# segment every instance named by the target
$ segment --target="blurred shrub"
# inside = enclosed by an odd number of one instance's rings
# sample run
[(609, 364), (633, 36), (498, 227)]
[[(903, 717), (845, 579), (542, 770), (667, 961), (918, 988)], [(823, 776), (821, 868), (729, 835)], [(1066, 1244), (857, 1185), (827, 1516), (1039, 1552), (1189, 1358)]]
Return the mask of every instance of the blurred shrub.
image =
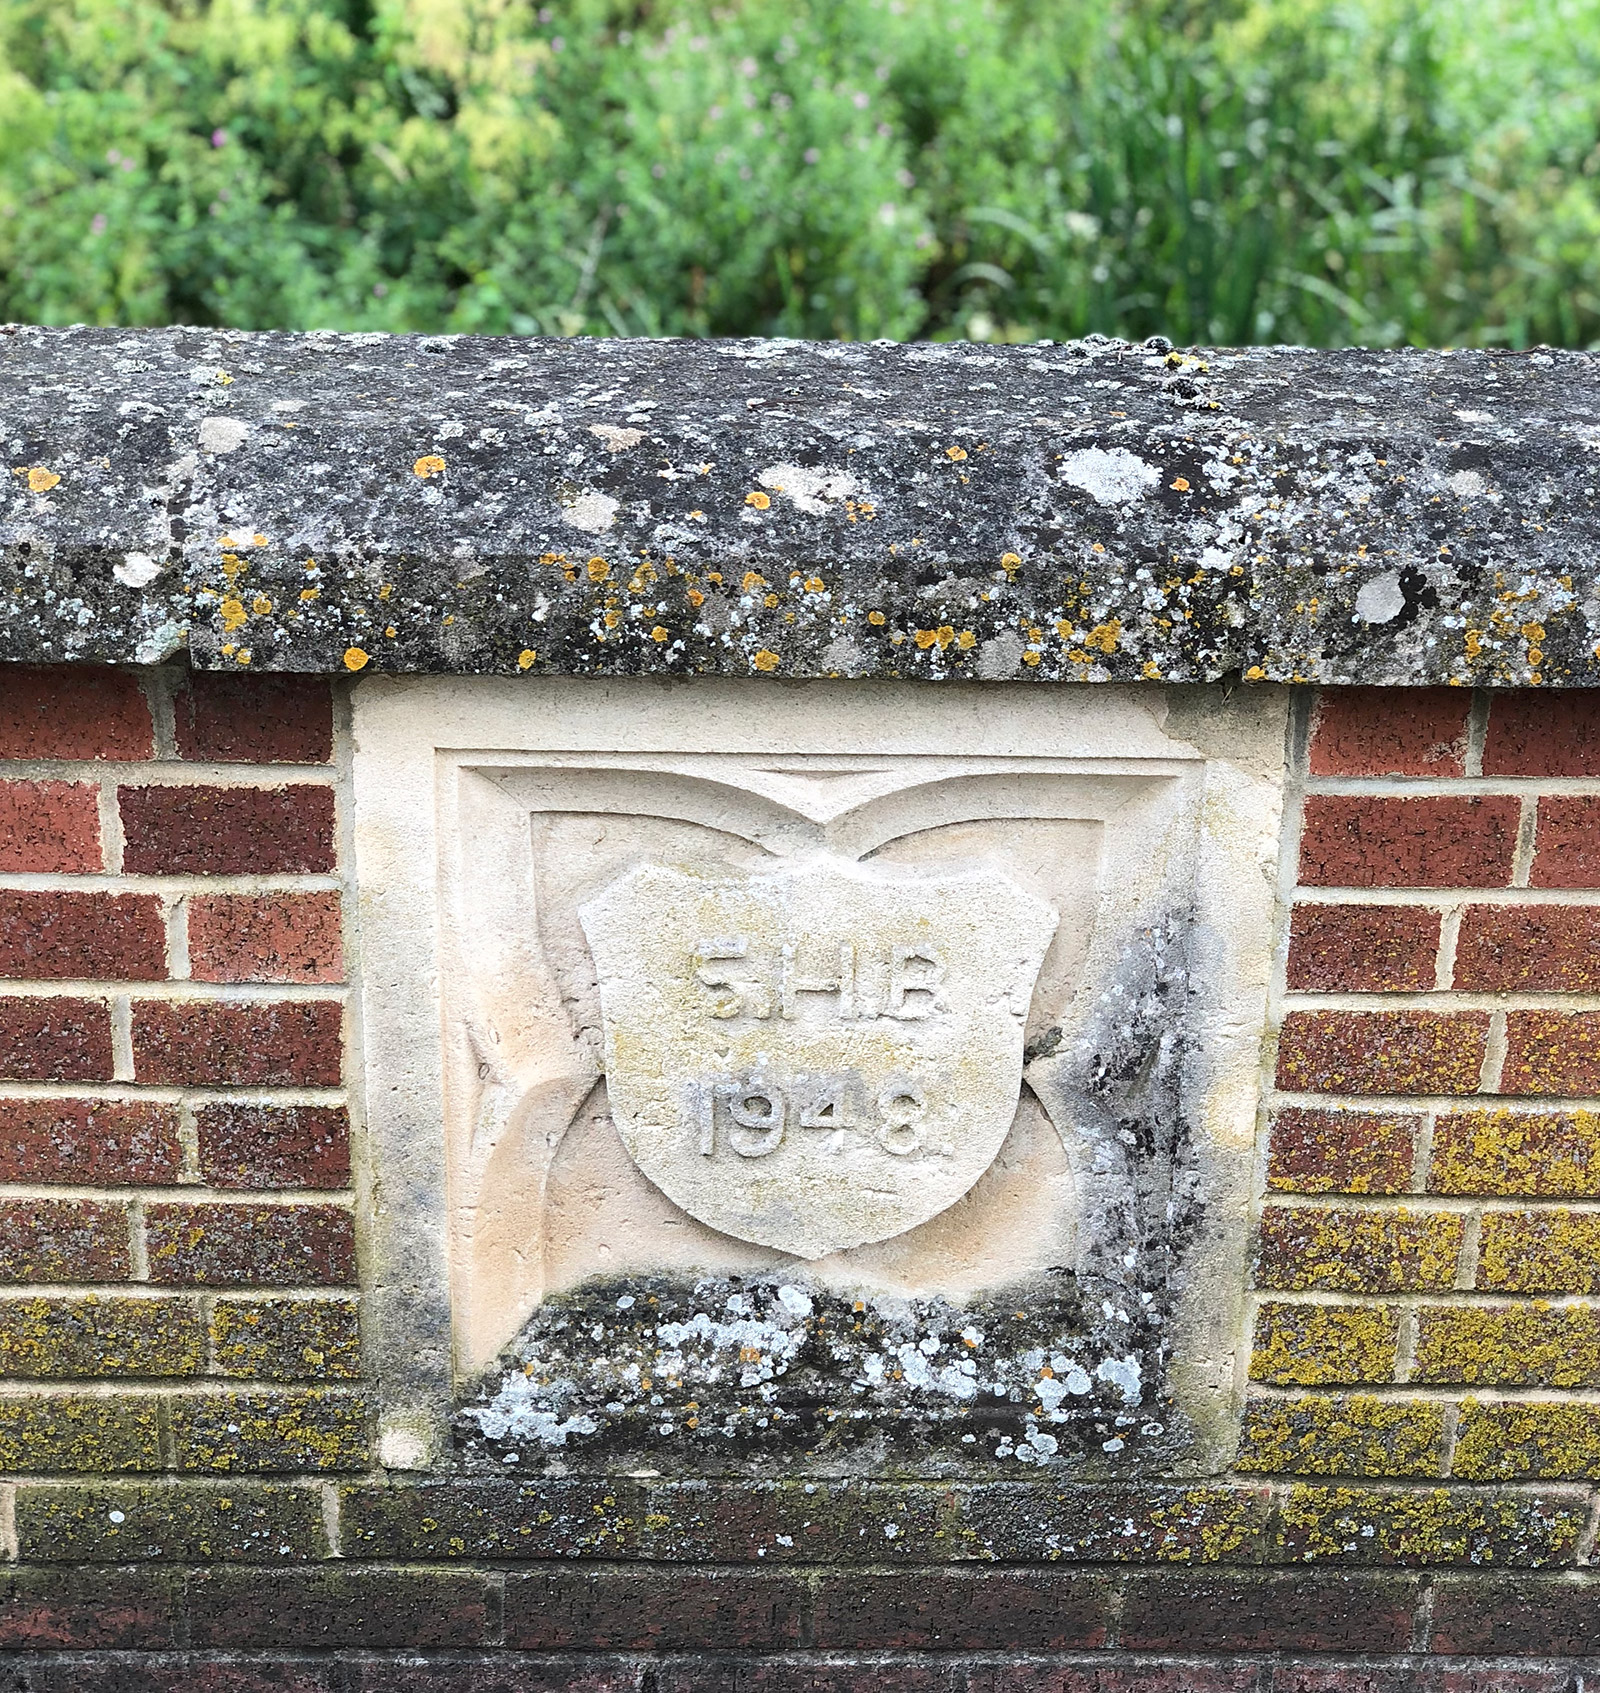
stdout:
[(1589, 343), (1600, 336), (1600, 0), (748, 0), (723, 7), (687, 0), (235, 0), (0, 0), (0, 316), (42, 321), (621, 334), (1063, 337), (1091, 330), (1202, 341)]

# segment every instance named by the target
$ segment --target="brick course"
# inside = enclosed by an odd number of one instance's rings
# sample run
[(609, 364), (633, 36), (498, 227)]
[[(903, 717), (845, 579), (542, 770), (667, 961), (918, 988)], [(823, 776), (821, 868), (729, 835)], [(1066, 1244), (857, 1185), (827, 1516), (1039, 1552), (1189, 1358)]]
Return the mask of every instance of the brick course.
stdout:
[(1281, 1089), (1358, 1095), (1471, 1094), (1478, 1089), (1489, 1027), (1488, 1012), (1440, 1013), (1422, 1010), (1383, 1012), (1291, 1012), (1284, 1021), (1279, 1040), (1276, 1083)]
[(216, 762), (322, 764), (331, 760), (333, 741), (332, 703), (329, 685), (323, 678), (286, 675), (258, 676), (192, 673), (184, 678), (173, 695), (175, 740), (180, 758)]
[(1562, 689), (1552, 692), (1499, 692), (1492, 698), (1483, 756), (1484, 775), (1558, 778), (1600, 776), (1600, 691), (1589, 689)]
[(129, 760), (149, 758), (153, 751), (153, 731), (148, 704), (136, 678), (131, 672), (83, 665), (41, 666), (6, 664), (0, 694), (0, 759)]
[(133, 1014), (134, 1075), (140, 1082), (238, 1086), (337, 1086), (341, 1079), (341, 1006), (334, 1001), (136, 1001)]
[(113, 1068), (109, 1007), (103, 1000), (64, 996), (0, 997), (0, 1079), (67, 1082), (111, 1080)]
[(126, 1280), (130, 1272), (129, 1216), (125, 1207), (87, 1200), (13, 1200), (0, 1201), (0, 1279), (15, 1282), (85, 1283)]
[(1272, 1191), (1316, 1193), (1397, 1193), (1407, 1191), (1411, 1178), (1416, 1137), (1421, 1118), (1343, 1110), (1337, 1112), (1285, 1107), (1272, 1117), (1267, 1185)]
[(91, 785), (76, 782), (0, 780), (0, 873), (81, 873), (97, 871), (103, 866), (98, 792)]
[(1453, 1286), (1463, 1239), (1464, 1219), (1456, 1213), (1274, 1206), (1264, 1209), (1259, 1228), (1256, 1285), (1273, 1290), (1341, 1290), (1378, 1292), (1446, 1288)]
[(167, 1285), (242, 1286), (310, 1286), (347, 1284), (354, 1275), (354, 1241), (351, 1213), (331, 1205), (211, 1204), (151, 1203), (146, 1212), (151, 1281)]
[(1312, 775), (1452, 777), (1463, 774), (1471, 696), (1466, 690), (1447, 688), (1410, 688), (1400, 695), (1393, 689), (1354, 687), (1321, 692), (1313, 710), (1308, 764)]
[(343, 980), (339, 895), (330, 891), (296, 894), (205, 896), (191, 900), (188, 910), (189, 952), (193, 979), (211, 982), (334, 983)]
[(251, 1106), (234, 1102), (203, 1107), (197, 1115), (200, 1165), (205, 1178), (217, 1187), (260, 1188), (288, 1187), (337, 1188), (346, 1186), (350, 1175), (348, 1118), (344, 1108)]
[(1531, 885), (1540, 888), (1571, 889), (1600, 889), (1600, 796), (1549, 796), (1538, 801), (1534, 859), (1531, 872)]
[(161, 901), (153, 895), (116, 895), (97, 892), (0, 890), (0, 977), (40, 980), (161, 980), (167, 975), (165, 925)]
[(181, 1167), (178, 1112), (174, 1105), (126, 1101), (15, 1098), (0, 1100), (0, 1181), (105, 1185), (172, 1183)]
[(1508, 907), (1475, 905), (1463, 914), (1457, 945), (1452, 986), (1458, 989), (1481, 992), (1600, 991), (1600, 909), (1558, 906)]
[(1427, 888), (1507, 886), (1510, 880), (1521, 811), (1520, 801), (1511, 797), (1403, 797), (1356, 795), (1311, 796), (1305, 801), (1299, 877), (1304, 886)]
[(237, 787), (158, 785), (118, 788), (118, 799), (125, 838), (124, 867), (129, 873), (246, 874), (326, 873), (335, 869), (333, 790), (327, 786), (299, 784), (276, 787)]
[(1507, 1015), (1507, 1051), (1498, 1092), (1510, 1095), (1588, 1095), (1600, 1093), (1600, 1013), (1568, 1013), (1540, 1011), (1513, 1011)]
[(1299, 905), (1293, 912), (1287, 971), (1287, 987), (1301, 991), (1423, 991), (1434, 987), (1442, 918), (1438, 912), (1416, 907)]

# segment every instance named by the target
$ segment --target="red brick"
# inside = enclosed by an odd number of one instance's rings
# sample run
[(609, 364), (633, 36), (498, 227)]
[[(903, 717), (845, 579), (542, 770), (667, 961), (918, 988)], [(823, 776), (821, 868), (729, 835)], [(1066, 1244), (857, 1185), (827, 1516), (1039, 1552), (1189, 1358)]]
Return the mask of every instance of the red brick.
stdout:
[(297, 1187), (335, 1190), (348, 1184), (349, 1175), (348, 1117), (343, 1108), (279, 1107), (228, 1103), (207, 1106), (198, 1113), (199, 1161), (206, 1180), (216, 1187), (243, 1188)]
[(225, 762), (318, 764), (330, 761), (333, 735), (331, 690), (325, 678), (305, 676), (256, 676), (194, 672), (186, 677), (174, 694), (175, 735), (179, 754), (183, 759)]
[(92, 786), (80, 783), (0, 781), (0, 873), (78, 873), (98, 871), (103, 867), (97, 792)]
[(402, 1648), (412, 1653), (426, 1648), (477, 1646), (495, 1640), (495, 1607), (486, 1574), (462, 1571), (354, 1568), (262, 1570), (216, 1568), (193, 1572), (186, 1587), (192, 1644), (214, 1647), (254, 1648), (293, 1647), (302, 1650), (349, 1648)]
[(804, 1579), (785, 1572), (761, 1570), (718, 1572), (652, 1567), (624, 1569), (571, 1569), (551, 1565), (506, 1576), (504, 1636), (508, 1645), (523, 1650), (617, 1650), (670, 1651), (785, 1650), (800, 1645), (809, 1596)]
[(1279, 1041), (1276, 1084), (1282, 1089), (1363, 1095), (1380, 1094), (1470, 1094), (1477, 1090), (1489, 1023), (1488, 1012), (1469, 1012), (1452, 1015), (1419, 1011), (1357, 1012), (1293, 1012), (1285, 1018)]
[[(1437, 1583), (1429, 1650), (1456, 1655), (1531, 1656), (1539, 1658), (1592, 1656), (1600, 1651), (1600, 1584), (1588, 1570), (1576, 1580), (1570, 1575), (1535, 1575), (1524, 1571), (1507, 1577), (1479, 1571), (1469, 1579), (1444, 1580)], [(1520, 1693), (1520, 1684), (1507, 1682), (1498, 1670), (1478, 1684)], [(1569, 1674), (1562, 1690), (1574, 1686)]]
[(1368, 1193), (1406, 1192), (1410, 1182), (1416, 1131), (1421, 1118), (1371, 1113), (1290, 1109), (1279, 1112), (1272, 1122), (1268, 1187), (1276, 1191)]
[(1368, 795), (1310, 795), (1305, 801), (1299, 880), (1306, 886), (1388, 887), (1497, 887), (1509, 884), (1520, 818), (1520, 802), (1514, 797), (1395, 797)]
[(1332, 1209), (1270, 1205), (1263, 1210), (1259, 1230), (1254, 1284), (1260, 1288), (1285, 1291), (1326, 1290), (1373, 1293), (1415, 1290), (1447, 1290), (1453, 1287), (1464, 1234), (1464, 1219), (1458, 1214), (1440, 1211)]
[(1008, 1571), (986, 1569), (979, 1571), (851, 1573), (822, 1577), (815, 1599), (812, 1643), (823, 1650), (877, 1650), (1036, 1651), (1104, 1645), (1112, 1588), (1103, 1576), (1070, 1570)]
[(328, 1205), (199, 1204), (163, 1203), (148, 1206), (146, 1221), (151, 1282), (165, 1285), (242, 1286), (293, 1286), (344, 1285), (353, 1281), (355, 1262), (352, 1218), (348, 1211)]
[(1547, 796), (1539, 800), (1534, 856), (1529, 885), (1544, 888), (1600, 888), (1600, 796)]
[(101, 1185), (169, 1183), (177, 1179), (181, 1162), (177, 1108), (171, 1105), (108, 1101), (10, 1099), (0, 1101), (0, 1181)]
[(1600, 690), (1563, 689), (1552, 691), (1509, 691), (1493, 695), (1484, 750), (1483, 769), (1486, 776), (1581, 777), (1600, 774)]
[(138, 1001), (133, 1008), (134, 1075), (143, 1083), (246, 1086), (290, 1085), (337, 1086), (341, 1078), (341, 1006), (334, 1001)]
[(133, 674), (76, 663), (62, 666), (6, 665), (0, 675), (0, 759), (142, 759), (153, 754), (153, 732), (148, 706)]
[(1533, 906), (1473, 906), (1464, 911), (1456, 951), (1453, 987), (1478, 991), (1593, 991), (1600, 987), (1600, 908)]
[[(1026, 1693), (1268, 1693), (1267, 1673), (1258, 1660), (1241, 1660), (1230, 1663), (1200, 1663), (1191, 1659), (1176, 1663), (1145, 1657), (1130, 1661), (1071, 1662), (1052, 1656), (1013, 1659), (974, 1665), (965, 1678), (949, 1683), (949, 1693)], [(861, 1674), (861, 1687), (874, 1693), (890, 1693), (866, 1673)], [(1364, 1681), (1340, 1689), (1338, 1693), (1378, 1693)], [(659, 1693), (689, 1693), (689, 1689), (664, 1685)], [(849, 1689), (835, 1681), (827, 1693), (849, 1693)], [(1415, 1688), (1394, 1688), (1391, 1693), (1416, 1693)], [(1275, 1676), (1285, 1672), (1278, 1666)]]
[(1514, 1011), (1507, 1015), (1507, 1052), (1498, 1092), (1507, 1095), (1589, 1096), (1600, 1092), (1600, 1013), (1564, 1013), (1540, 1011)]
[(1290, 1652), (1294, 1651), (1397, 1652), (1408, 1648), (1419, 1585), (1410, 1577), (1251, 1572), (1197, 1576), (1150, 1573), (1128, 1578), (1121, 1629), (1122, 1645), (1130, 1650)]
[(35, 979), (159, 980), (166, 976), (164, 917), (160, 900), (154, 895), (117, 895), (101, 892), (0, 890), (0, 977)]
[(23, 1283), (78, 1283), (126, 1281), (130, 1274), (128, 1214), (123, 1206), (90, 1201), (29, 1199), (0, 1202), (0, 1280)]
[(1448, 777), (1463, 774), (1471, 696), (1467, 689), (1353, 687), (1325, 690), (1319, 695), (1312, 723), (1310, 770), (1313, 775), (1403, 775)]
[(154, 786), (118, 788), (125, 837), (124, 868), (131, 873), (251, 874), (315, 873), (331, 871), (335, 864), (333, 790), (328, 786), (300, 784), (274, 788), (227, 788), (215, 786)]
[(161, 1570), (100, 1570), (86, 1583), (80, 1571), (35, 1566), (11, 1569), (0, 1577), (0, 1650), (50, 1647), (72, 1649), (152, 1649), (172, 1646), (177, 1643), (182, 1578)]
[(298, 894), (203, 896), (190, 901), (188, 917), (191, 970), (194, 979), (215, 982), (294, 982), (331, 983), (343, 980), (339, 894), (327, 891)]
[(1294, 991), (1423, 991), (1433, 988), (1442, 917), (1438, 912), (1416, 907), (1303, 905), (1296, 906), (1292, 914), (1287, 986)]
[(0, 998), (0, 1078), (15, 1080), (87, 1081), (111, 1079), (113, 1070), (109, 1009), (103, 1001), (60, 996)]
[[(1304, 1664), (1279, 1664), (1272, 1669), (1271, 1693), (1574, 1693), (1573, 1677), (1566, 1668), (1497, 1667), (1487, 1672), (1478, 1667), (1463, 1668), (1440, 1665), (1398, 1667), (1370, 1661), (1359, 1666), (1315, 1667)], [(1476, 1587), (1479, 1578), (1475, 1575), (1471, 1584)]]

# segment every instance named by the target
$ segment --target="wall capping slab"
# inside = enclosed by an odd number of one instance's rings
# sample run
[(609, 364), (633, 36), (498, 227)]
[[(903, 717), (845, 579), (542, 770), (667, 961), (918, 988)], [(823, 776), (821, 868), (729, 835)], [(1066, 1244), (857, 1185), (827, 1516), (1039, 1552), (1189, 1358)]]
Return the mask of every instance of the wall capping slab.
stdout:
[(1055, 681), (1304, 681), (1332, 684), (1586, 685), (1600, 681), (1600, 601), (1589, 574), (1600, 536), (1593, 484), (1600, 433), (1600, 370), (1588, 353), (1251, 349), (1190, 353), (1100, 339), (1019, 347), (778, 342), (578, 341), (3, 326), (0, 345), (0, 661), (156, 663), (186, 648), (193, 666), (215, 670)]

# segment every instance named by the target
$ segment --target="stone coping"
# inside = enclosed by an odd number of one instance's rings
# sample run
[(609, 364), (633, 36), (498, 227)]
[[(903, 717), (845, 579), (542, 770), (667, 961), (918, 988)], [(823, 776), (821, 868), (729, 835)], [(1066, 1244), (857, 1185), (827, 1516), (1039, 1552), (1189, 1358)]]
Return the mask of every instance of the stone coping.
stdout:
[(0, 659), (154, 663), (185, 648), (206, 669), (1015, 680), (1288, 681), (1503, 686), (1599, 684), (1600, 365), (1587, 353), (1255, 350), (1185, 352), (1107, 340), (1016, 346), (538, 340), (4, 326), (0, 339)]

